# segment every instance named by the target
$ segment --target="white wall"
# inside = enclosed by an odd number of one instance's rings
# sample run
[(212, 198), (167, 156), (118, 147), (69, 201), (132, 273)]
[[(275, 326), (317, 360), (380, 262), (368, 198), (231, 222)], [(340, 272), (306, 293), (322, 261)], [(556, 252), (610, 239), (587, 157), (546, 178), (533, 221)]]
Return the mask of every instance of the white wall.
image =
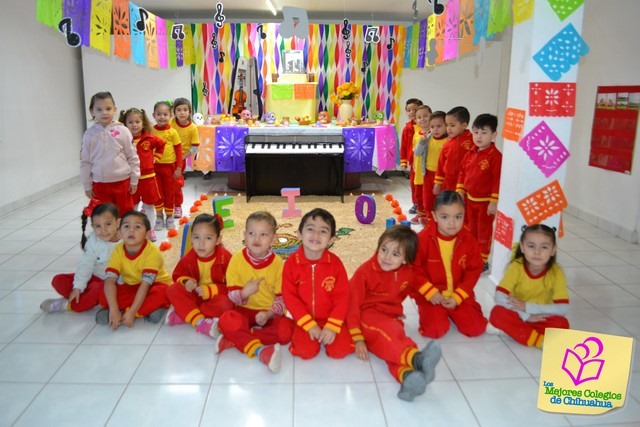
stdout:
[(82, 59), (84, 75), (84, 92), (88, 103), (94, 93), (102, 91), (111, 91), (119, 111), (133, 107), (145, 109), (153, 124), (154, 120), (151, 116), (155, 102), (162, 100), (173, 100), (179, 97), (191, 98), (190, 65), (173, 69), (151, 69), (145, 66), (136, 65), (132, 60), (126, 61), (114, 56), (108, 57), (95, 49), (83, 48), (82, 53)]
[(572, 140), (565, 191), (572, 211), (592, 223), (615, 233), (628, 240), (637, 242), (640, 220), (640, 131), (636, 136), (636, 145), (631, 174), (627, 175), (588, 166), (595, 99), (597, 86), (620, 85), (640, 85), (640, 57), (638, 57), (637, 18), (640, 14), (640, 3), (636, 0), (617, 0), (614, 8), (607, 2), (589, 0), (585, 2), (583, 37), (590, 47), (590, 53), (581, 61), (577, 81), (577, 106), (571, 136)]
[(0, 215), (37, 200), (48, 191), (67, 185), (79, 176), (79, 156), (84, 120), (83, 112), (81, 63), (78, 50), (67, 46), (62, 35), (55, 30), (36, 21), (35, 1), (11, 2), (0, 15), (1, 62), (0, 67)]

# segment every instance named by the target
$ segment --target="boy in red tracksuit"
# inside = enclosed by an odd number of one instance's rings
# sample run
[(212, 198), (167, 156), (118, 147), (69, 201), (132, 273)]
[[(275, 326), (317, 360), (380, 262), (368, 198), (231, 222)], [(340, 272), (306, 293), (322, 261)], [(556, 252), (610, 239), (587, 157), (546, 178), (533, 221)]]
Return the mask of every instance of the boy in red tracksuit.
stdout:
[(434, 184), (433, 193), (437, 195), (441, 190), (453, 190), (455, 191), (460, 169), (460, 164), (467, 151), (474, 147), (472, 134), (467, 128), (470, 118), (469, 112), (465, 107), (459, 106), (450, 110), (446, 116), (445, 122), (449, 139), (443, 146), (439, 156), (437, 168), (434, 180)]
[(497, 209), (500, 181), (502, 155), (493, 142), (497, 133), (497, 117), (490, 114), (481, 114), (475, 120), (472, 127), (475, 147), (468, 151), (462, 161), (456, 191), (466, 196), (466, 216), (468, 227), (471, 233), (479, 242), (484, 265), (483, 271), (488, 269), (488, 258), (491, 246), (493, 227), (493, 223)]
[(397, 225), (389, 228), (379, 238), (376, 254), (359, 267), (351, 279), (351, 297), (347, 325), (355, 343), (355, 351), (358, 358), (368, 360), (369, 351), (385, 361), (391, 374), (402, 385), (397, 397), (411, 402), (415, 397), (424, 393), (427, 384), (435, 378), (435, 368), (441, 356), (441, 351), (437, 342), (431, 341), (422, 351), (418, 351), (416, 343), (406, 335), (404, 328), (402, 302), (410, 292), (416, 294), (424, 290), (427, 283), (426, 277), (412, 264), (415, 258), (418, 245), (417, 234), (408, 227)]
[(343, 358), (354, 351), (352, 341), (344, 322), (347, 313), (349, 301), (349, 280), (344, 266), (339, 258), (326, 248), (335, 241), (336, 222), (332, 214), (322, 208), (315, 208), (302, 217), (298, 230), (298, 235), (302, 243), (299, 249), (286, 260), (283, 271), (283, 296), (285, 305), (296, 323), (289, 349), (291, 353), (304, 359), (314, 358), (319, 352), (321, 344), (325, 345), (327, 356), (334, 358)]
[(418, 209), (417, 200), (417, 195), (414, 190), (413, 149), (414, 151), (413, 141), (416, 130), (415, 116), (418, 108), (424, 104), (418, 98), (411, 98), (406, 101), (405, 110), (409, 119), (402, 131), (401, 137), (400, 156), (401, 168), (405, 169), (409, 167), (409, 176), (413, 205), (409, 212), (411, 214), (416, 214)]
[(432, 338), (440, 338), (446, 334), (450, 326), (449, 317), (454, 322), (461, 333), (471, 337), (481, 335), (486, 329), (487, 321), (483, 316), (481, 308), (475, 299), (473, 290), (482, 272), (483, 263), (477, 241), (464, 227), (464, 201), (460, 194), (446, 189), (437, 196), (434, 204), (433, 221), (429, 221), (427, 225), (418, 235), (419, 243), (417, 265), (421, 267), (429, 282), (422, 287), (420, 292), (428, 301), (415, 297), (419, 313), (419, 331), (422, 335)]

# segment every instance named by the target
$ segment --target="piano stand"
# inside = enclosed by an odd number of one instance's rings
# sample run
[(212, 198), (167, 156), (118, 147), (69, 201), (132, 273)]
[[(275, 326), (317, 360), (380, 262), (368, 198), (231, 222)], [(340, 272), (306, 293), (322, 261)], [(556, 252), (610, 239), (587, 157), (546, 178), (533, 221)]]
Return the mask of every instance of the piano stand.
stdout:
[(301, 195), (339, 195), (342, 203), (344, 201), (344, 154), (322, 155), (307, 154), (303, 155), (293, 154), (279, 155), (259, 154), (245, 156), (246, 180), (246, 191), (247, 203), (253, 195), (279, 195), (282, 188), (300, 187)]

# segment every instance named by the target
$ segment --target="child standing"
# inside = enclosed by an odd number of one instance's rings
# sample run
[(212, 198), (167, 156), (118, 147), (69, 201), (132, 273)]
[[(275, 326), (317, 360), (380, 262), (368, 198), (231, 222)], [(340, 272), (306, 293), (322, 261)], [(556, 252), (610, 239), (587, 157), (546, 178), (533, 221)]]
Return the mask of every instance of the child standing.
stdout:
[(231, 255), (221, 244), (222, 238), (221, 233), (223, 222), (219, 215), (199, 214), (193, 222), (191, 230), (192, 249), (179, 261), (174, 270), (173, 275), (174, 284), (167, 289), (167, 295), (173, 307), (167, 314), (166, 324), (170, 326), (187, 322), (194, 326), (197, 332), (215, 338), (219, 335), (218, 326), (218, 319), (224, 312), (233, 308), (233, 303), (227, 298), (226, 274)]
[[(154, 220), (153, 216), (157, 207), (161, 206), (161, 198), (156, 178), (154, 163), (162, 157), (164, 151), (165, 143), (162, 139), (150, 134), (151, 128), (151, 124), (144, 111), (136, 108), (130, 108), (129, 110), (121, 112), (119, 120), (129, 129), (133, 136), (133, 142), (136, 148), (140, 161), (140, 177), (137, 190), (133, 197), (133, 203), (136, 208), (141, 200), (142, 202), (144, 211), (151, 224)], [(150, 230), (150, 240), (155, 242), (157, 238), (154, 230)]]
[(411, 98), (406, 101), (405, 110), (409, 120), (403, 129), (401, 137), (401, 146), (400, 157), (401, 167), (404, 169), (409, 168), (409, 178), (412, 191), (412, 201), (413, 205), (408, 212), (411, 214), (417, 214), (417, 200), (413, 190), (413, 171), (412, 167), (413, 163), (413, 138), (415, 134), (415, 116), (417, 108), (422, 105), (422, 101), (416, 98)]
[[(156, 162), (155, 167), (156, 177), (162, 200), (162, 205), (156, 207), (156, 219), (154, 228), (157, 232), (165, 227), (169, 229), (175, 228), (174, 214), (175, 194), (177, 185), (176, 180), (181, 177), (182, 171), (182, 147), (179, 135), (169, 124), (171, 117), (171, 104), (167, 101), (159, 101), (154, 106), (154, 111), (153, 116), (156, 121), (156, 125), (152, 128), (152, 133), (156, 136), (164, 140), (166, 144), (161, 159)], [(166, 223), (163, 214), (163, 208), (166, 219)]]
[(439, 156), (444, 144), (448, 139), (445, 122), (446, 113), (442, 111), (437, 111), (432, 113), (429, 122), (430, 136), (428, 141), (422, 141), (416, 150), (423, 156), (423, 162), (422, 166), (424, 174), (423, 185), (423, 203), (425, 211), (425, 220), (431, 220), (434, 201), (435, 197), (433, 191), (434, 182)]
[(268, 211), (253, 212), (247, 219), (244, 237), (246, 247), (240, 252), (233, 255), (227, 270), (227, 284), (229, 292), (229, 299), (236, 305), (233, 309), (226, 312), (219, 318), (219, 328), (222, 333), (216, 343), (216, 354), (232, 346), (252, 358), (256, 356), (274, 373), (280, 371), (281, 361), (280, 345), (288, 343), (291, 339), (294, 325), (290, 318), (284, 317), (285, 309), (282, 299), (282, 274), (283, 262), (273, 251), (271, 246), (275, 238), (277, 224), (275, 219)]
[(117, 245), (108, 263), (104, 287), (104, 293), (100, 295), (100, 305), (104, 308), (96, 313), (96, 323), (104, 325), (108, 324), (115, 331), (121, 324), (132, 328), (136, 317), (144, 317), (152, 323), (158, 323), (163, 319), (169, 304), (166, 294), (167, 285), (171, 285), (171, 278), (165, 269), (163, 258), (158, 248), (147, 240), (150, 229), (150, 223), (148, 219), (143, 213), (132, 210), (123, 215), (120, 226), (120, 232), (123, 242)]
[[(100, 295), (103, 291), (105, 275), (105, 269), (112, 252), (120, 239), (118, 231), (118, 208), (114, 204), (108, 203), (101, 204), (97, 199), (91, 199), (89, 205), (84, 208), (82, 216), (82, 231), (81, 246), (83, 254), (75, 273), (55, 275), (51, 283), (53, 287), (63, 298), (47, 299), (39, 306), (45, 313), (71, 311), (80, 312), (89, 310), (98, 305)], [(87, 239), (85, 232), (88, 217), (91, 218), (91, 225), (93, 230)]]
[(487, 321), (483, 316), (481, 308), (475, 298), (473, 290), (482, 272), (483, 263), (477, 241), (463, 226), (464, 218), (464, 201), (460, 194), (446, 189), (435, 198), (433, 218), (419, 234), (419, 247), (417, 261), (429, 281), (421, 291), (428, 301), (416, 297), (420, 321), (419, 330), (422, 335), (433, 338), (440, 338), (446, 334), (450, 326), (449, 317), (454, 322), (461, 333), (470, 337), (481, 335), (486, 329)]
[(478, 240), (484, 264), (483, 271), (488, 270), (488, 258), (491, 246), (493, 230), (493, 223), (497, 209), (500, 181), (502, 155), (493, 142), (497, 133), (497, 117), (490, 114), (481, 114), (474, 121), (472, 127), (475, 147), (468, 151), (462, 159), (456, 191), (466, 196), (466, 207), (467, 225), (472, 235)]
[(504, 276), (496, 290), (495, 298), (496, 306), (491, 310), (490, 321), (492, 325), (505, 332), (515, 340), (524, 345), (542, 348), (546, 328), (569, 328), (569, 323), (565, 316), (568, 311), (569, 298), (564, 273), (555, 261), (556, 249), (555, 230), (542, 224), (524, 227), (514, 258), (509, 265)]
[(302, 216), (298, 230), (301, 246), (285, 262), (283, 273), (283, 295), (285, 305), (290, 312), (296, 324), (289, 349), (291, 353), (304, 359), (314, 358), (319, 352), (323, 343), (328, 356), (334, 358), (342, 358), (353, 352), (352, 340), (344, 322), (349, 304), (349, 280), (343, 264), (337, 256), (327, 249), (335, 240), (336, 223), (333, 215), (324, 209), (316, 208)]
[[(197, 126), (191, 121), (192, 111), (191, 103), (185, 98), (176, 98), (173, 104), (173, 109), (174, 117), (170, 123), (171, 128), (177, 131), (181, 141), (182, 147), (182, 160), (181, 167), (183, 174), (185, 170), (187, 158), (198, 151), (199, 141), (199, 136)], [(178, 219), (182, 217), (182, 210), (181, 206), (184, 200), (182, 189), (184, 186), (184, 175), (181, 175), (176, 186), (174, 214), (174, 218)]]
[(418, 351), (416, 343), (405, 334), (402, 303), (410, 291), (419, 292), (427, 280), (412, 264), (416, 256), (418, 241), (416, 233), (407, 227), (397, 225), (389, 228), (379, 238), (376, 254), (358, 268), (351, 279), (351, 300), (347, 324), (355, 343), (355, 351), (358, 358), (368, 360), (369, 351), (385, 361), (391, 374), (401, 385), (398, 397), (403, 400), (412, 401), (415, 397), (424, 393), (427, 385), (435, 378), (435, 368), (441, 356), (441, 349), (437, 342), (431, 341), (422, 351)]
[(417, 215), (411, 219), (411, 224), (418, 224), (425, 221), (425, 207), (423, 201), (423, 183), (424, 175), (422, 163), (423, 163), (423, 154), (416, 154), (420, 141), (429, 139), (429, 123), (432, 110), (428, 105), (421, 105), (416, 111), (416, 123), (412, 146), (414, 150), (412, 169), (413, 173), (413, 182), (412, 191), (415, 192), (415, 197), (417, 208)]
[(471, 133), (467, 128), (470, 118), (469, 112), (465, 107), (459, 106), (450, 110), (447, 114), (445, 120), (447, 132), (449, 139), (443, 146), (439, 158), (434, 183), (433, 193), (436, 195), (443, 190), (453, 190), (455, 191), (460, 169), (460, 164), (463, 157), (473, 146), (473, 139)]
[(110, 92), (99, 92), (91, 97), (89, 109), (90, 113), (96, 123), (85, 132), (82, 142), (80, 166), (81, 179), (84, 187), (86, 196), (90, 199), (95, 198), (103, 202), (110, 202), (118, 206), (120, 216), (133, 208), (132, 196), (136, 191), (140, 174), (139, 159), (132, 142), (132, 136), (129, 130), (122, 124), (114, 121), (114, 117), (117, 111), (114, 99)]

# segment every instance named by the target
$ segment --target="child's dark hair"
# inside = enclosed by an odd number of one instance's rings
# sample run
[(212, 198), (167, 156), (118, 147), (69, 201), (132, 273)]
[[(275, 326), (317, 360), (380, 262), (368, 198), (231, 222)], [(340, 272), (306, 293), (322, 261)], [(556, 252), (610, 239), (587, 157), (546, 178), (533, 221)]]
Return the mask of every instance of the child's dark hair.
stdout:
[(168, 107), (170, 113), (172, 110), (172, 102), (168, 100), (163, 100), (165, 101), (158, 101), (154, 104), (153, 111), (155, 113), (157, 111), (158, 107), (163, 105)]
[(418, 106), (422, 106), (423, 104), (421, 100), (416, 98), (410, 98), (406, 101), (405, 105), (405, 109), (409, 104), (415, 104)]
[(450, 115), (455, 117), (459, 122), (468, 124), (470, 120), (470, 114), (467, 108), (462, 106), (458, 106), (448, 111), (446, 115)]
[[(530, 226), (522, 226), (522, 232), (521, 237), (516, 249), (513, 260), (522, 259), (526, 262), (526, 259), (522, 250), (521, 247), (527, 234), (532, 232), (536, 232), (541, 233), (545, 235), (550, 238), (554, 247), (556, 246), (556, 232), (555, 228), (550, 227), (544, 224), (535, 224)], [(550, 258), (546, 266), (547, 270), (551, 268), (555, 264), (556, 260), (556, 256), (554, 253)]]
[[(103, 92), (99, 92), (95, 94), (91, 97), (89, 107), (90, 113), (92, 112), (91, 111), (94, 107), (96, 101), (99, 100), (105, 100), (110, 99), (113, 103), (115, 106), (115, 101), (111, 93), (107, 91)], [(96, 119), (95, 118), (91, 113), (92, 119)]]
[(185, 105), (189, 108), (189, 115), (191, 116), (193, 112), (191, 102), (185, 98), (179, 97), (181, 98), (176, 98), (173, 103), (173, 112), (175, 116), (175, 111), (178, 106)]
[(442, 119), (444, 122), (446, 118), (446, 114), (444, 111), (438, 110), (439, 111), (432, 112), (430, 117), (430, 121), (434, 120), (435, 119)]
[(379, 237), (376, 251), (378, 252), (383, 243), (391, 241), (392, 242), (397, 242), (399, 247), (401, 248), (404, 254), (405, 262), (408, 264), (412, 264), (416, 257), (418, 248), (418, 238), (416, 232), (408, 227), (401, 225), (395, 225), (383, 231), (383, 234)]
[(150, 222), (148, 218), (144, 213), (134, 210), (129, 210), (123, 215), (121, 220), (120, 227), (122, 227), (126, 218), (133, 216), (142, 219), (145, 226), (147, 232), (151, 230), (151, 226)]
[(497, 132), (498, 120), (497, 116), (490, 114), (481, 114), (477, 116), (472, 125), (473, 128), (482, 129), (485, 127), (489, 127), (492, 132)]
[(432, 110), (428, 105), (424, 104), (422, 104), (416, 109), (416, 113), (421, 110), (428, 110), (430, 115), (432, 114)]
[(144, 110), (145, 109), (131, 108), (127, 109), (129, 110), (121, 110), (119, 118), (119, 122), (126, 126), (126, 120), (128, 116), (132, 114), (136, 114), (140, 116), (142, 121), (143, 129), (143, 133), (151, 133), (152, 125)]
[(334, 216), (326, 210), (321, 208), (314, 208), (314, 209), (306, 213), (302, 218), (299, 225), (298, 230), (301, 234), (305, 224), (309, 219), (314, 219), (319, 216), (324, 222), (330, 225), (331, 231), (331, 237), (335, 237), (336, 228), (336, 224)]
[(197, 216), (193, 222), (191, 230), (193, 230), (197, 224), (206, 224), (212, 227), (216, 231), (216, 235), (220, 236), (221, 231), (223, 227), (223, 224), (221, 224), (220, 219), (218, 215), (212, 215), (204, 213)]
[(252, 213), (251, 213), (247, 219), (245, 224), (245, 228), (247, 227), (250, 221), (265, 221), (271, 225), (275, 234), (277, 227), (277, 222), (274, 216), (270, 212), (264, 211), (257, 211)]
[(87, 240), (88, 240), (85, 233), (87, 223), (89, 217), (93, 218), (93, 217), (101, 215), (108, 212), (112, 214), (117, 221), (119, 214), (118, 208), (115, 204), (109, 203), (103, 203), (99, 204), (94, 207), (91, 207), (93, 198), (88, 207), (84, 209), (81, 218), (82, 229), (81, 246), (81, 250), (85, 248)]
[(447, 206), (452, 205), (458, 203), (464, 207), (464, 200), (462, 195), (452, 190), (444, 190), (439, 193), (436, 197), (434, 201), (434, 208), (433, 206), (434, 211), (441, 206)]

